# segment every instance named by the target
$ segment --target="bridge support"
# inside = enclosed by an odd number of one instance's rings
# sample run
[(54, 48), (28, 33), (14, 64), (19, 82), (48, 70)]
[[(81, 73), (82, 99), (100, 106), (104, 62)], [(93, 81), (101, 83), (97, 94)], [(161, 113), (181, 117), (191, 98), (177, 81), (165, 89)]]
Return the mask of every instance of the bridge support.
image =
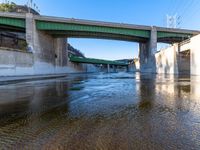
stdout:
[(28, 45), (28, 51), (33, 52), (34, 52), (34, 45), (35, 47), (34, 42), (34, 35), (33, 37), (35, 30), (35, 23), (33, 17), (34, 16), (30, 13), (27, 13), (26, 16), (26, 41)]
[(129, 66), (127, 66), (126, 69), (127, 72), (131, 71), (129, 70)]
[(33, 66), (33, 73), (31, 74), (48, 74), (67, 73), (76, 71), (70, 68), (72, 68), (67, 67), (68, 63), (67, 64), (68, 59), (67, 54), (67, 39), (63, 38), (56, 38), (42, 31), (36, 29), (36, 23), (33, 14), (27, 13), (26, 16), (26, 39), (28, 46), (28, 51), (32, 52), (34, 65)]
[(151, 31), (151, 35), (149, 41), (145, 43), (139, 43), (139, 53), (140, 67), (140, 71), (142, 72), (146, 72), (155, 73), (156, 71), (155, 54), (157, 50), (157, 31), (156, 27), (152, 27)]
[(67, 39), (61, 38), (58, 38), (54, 39), (55, 55), (55, 65), (57, 68), (67, 66), (67, 57), (68, 59), (67, 53), (67, 49), (66, 51), (67, 45)]
[(115, 65), (112, 65), (112, 72), (115, 72)]
[(107, 64), (107, 73), (110, 73), (110, 66), (111, 65)]

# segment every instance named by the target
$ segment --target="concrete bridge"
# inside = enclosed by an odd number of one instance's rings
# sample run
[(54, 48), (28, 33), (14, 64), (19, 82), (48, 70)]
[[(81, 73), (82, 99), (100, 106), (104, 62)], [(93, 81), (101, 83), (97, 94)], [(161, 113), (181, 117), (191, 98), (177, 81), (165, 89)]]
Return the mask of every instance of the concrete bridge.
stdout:
[[(94, 21), (75, 19), (70, 19), (54, 17), (42, 16), (30, 14), (0, 13), (0, 28), (4, 30), (25, 33), (26, 35), (26, 40), (32, 56), (32, 67), (28, 66), (32, 74), (43, 74), (60, 73), (64, 73), (68, 70), (69, 72), (70, 63), (68, 59), (67, 61), (66, 39), (71, 37), (82, 38), (93, 38), (108, 39), (138, 42), (140, 46), (140, 52), (139, 56), (140, 60), (140, 70), (148, 72), (156, 72), (155, 58), (155, 54), (157, 51), (157, 42), (169, 43), (173, 43), (180, 42), (199, 34), (199, 31), (188, 30), (178, 29), (172, 29), (153, 26), (146, 26), (126, 24)], [(18, 68), (25, 68), (20, 66), (21, 67), (16, 67), (14, 72), (20, 72), (16, 70)]]
[(109, 65), (124, 66), (128, 66), (128, 64), (123, 62), (115, 61), (105, 60), (99, 59), (89, 58), (85, 58), (73, 56), (71, 56), (69, 57), (70, 61), (78, 63), (82, 63), (95, 64)]
[(72, 62), (79, 63), (94, 64), (103, 65), (107, 67), (107, 72), (110, 72), (110, 67), (112, 66), (114, 72), (116, 72), (116, 68), (119, 66), (122, 67), (126, 67), (127, 71), (129, 70), (129, 64), (124, 62), (116, 61), (105, 60), (99, 59), (90, 58), (86, 58), (74, 56), (70, 56), (69, 59)]

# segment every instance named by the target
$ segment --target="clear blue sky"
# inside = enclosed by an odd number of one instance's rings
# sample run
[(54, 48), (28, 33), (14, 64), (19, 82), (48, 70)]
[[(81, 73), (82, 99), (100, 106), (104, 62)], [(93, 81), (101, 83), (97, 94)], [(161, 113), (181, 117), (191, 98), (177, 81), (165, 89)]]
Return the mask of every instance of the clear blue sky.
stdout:
[[(180, 28), (200, 29), (200, 0), (56, 0), (33, 0), (33, 2), (37, 4), (40, 10), (42, 15), (57, 16), (70, 18), (74, 18), (94, 20), (114, 22), (147, 25), (166, 26), (166, 14), (172, 15), (176, 13), (181, 17), (181, 21)], [(101, 58), (106, 59), (113, 59), (130, 58), (137, 57), (138, 53), (138, 44), (129, 42), (117, 41), (106, 40), (84, 39), (68, 39), (69, 43), (76, 48), (80, 49), (87, 57)], [(21, 4), (25, 4), (28, 0), (9, 0), (16, 3)]]

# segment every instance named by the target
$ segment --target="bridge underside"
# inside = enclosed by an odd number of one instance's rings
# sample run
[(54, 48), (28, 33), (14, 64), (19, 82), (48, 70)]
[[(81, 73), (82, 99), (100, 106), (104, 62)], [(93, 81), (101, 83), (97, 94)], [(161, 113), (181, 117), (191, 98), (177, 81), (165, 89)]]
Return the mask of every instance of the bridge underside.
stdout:
[[(74, 31), (52, 31), (50, 30), (46, 31), (45, 29), (44, 33), (45, 32), (50, 35), (51, 35), (56, 38), (87, 38), (104, 39), (112, 40), (127, 41), (132, 42), (145, 43), (150, 39), (141, 37), (136, 36), (132, 36), (116, 34), (106, 33), (96, 32), (92, 32)], [(188, 39), (188, 35), (184, 35), (186, 36), (164, 37), (162, 37), (157, 39), (157, 42), (173, 44), (174, 43), (178, 43)], [(26, 33), (25, 28), (15, 27), (14, 26), (0, 25), (0, 31), (17, 32), (22, 33)]]
[[(104, 39), (113, 40), (128, 41), (132, 42), (145, 43), (149, 41), (149, 38), (145, 38), (136, 36), (132, 36), (116, 34), (106, 33), (96, 32), (92, 32), (74, 31), (53, 31), (47, 30), (49, 31), (44, 31), (47, 33), (51, 35), (56, 38), (87, 38)], [(186, 36), (177, 36), (161, 37), (157, 39), (157, 42), (164, 43), (170, 43), (168, 44), (178, 43), (185, 40), (189, 38), (188, 35), (184, 35)]]
[(181, 37), (170, 37), (160, 38), (159, 37), (157, 41), (161, 43), (167, 43), (171, 44), (175, 43), (179, 43), (189, 38), (187, 36), (183, 37), (185, 36)]
[(148, 40), (148, 38), (144, 38), (135, 36), (124, 35), (116, 34), (107, 33), (95, 32), (91, 32), (75, 31), (76, 32), (68, 31), (44, 31), (49, 34), (50, 34), (55, 37), (58, 38), (90, 38), (101, 39), (118, 40), (124, 41), (137, 42), (147, 42)]
[(26, 33), (25, 28), (15, 27), (15, 26), (1, 25), (0, 23), (0, 31), (5, 31), (12, 32), (16, 32), (25, 33), (25, 31)]

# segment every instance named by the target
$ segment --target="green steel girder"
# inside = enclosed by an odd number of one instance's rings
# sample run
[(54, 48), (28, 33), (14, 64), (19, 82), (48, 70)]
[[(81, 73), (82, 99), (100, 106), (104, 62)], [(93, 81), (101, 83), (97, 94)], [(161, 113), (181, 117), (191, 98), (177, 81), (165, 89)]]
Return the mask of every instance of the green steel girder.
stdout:
[(104, 64), (117, 65), (122, 66), (126, 66), (129, 64), (126, 63), (115, 61), (104, 60), (100, 59), (86, 58), (79, 57), (75, 56), (71, 56), (69, 57), (70, 61), (78, 63), (82, 63), (95, 64)]
[[(63, 36), (65, 35), (69, 37), (85, 37), (113, 39), (122, 40), (141, 42), (146, 42), (150, 37), (150, 31), (148, 30), (138, 29), (134, 29), (119, 27), (115, 27), (96, 25), (87, 25), (75, 23), (71, 23), (53, 22), (48, 21), (36, 20), (36, 26), (38, 30), (42, 30), (45, 31), (50, 34), (57, 36)], [(158, 41), (164, 42), (168, 42), (179, 41), (186, 39), (193, 36), (193, 34), (166, 31), (158, 31), (157, 34)], [(13, 28), (20, 29), (24, 30), (26, 27), (26, 23), (25, 18), (4, 17), (2, 15), (0, 18), (0, 26), (3, 28)]]
[(18, 18), (14, 18), (4, 17), (0, 17), (0, 25), (4, 25), (11, 26), (19, 28), (24, 28), (24, 30), (26, 26), (25, 23), (25, 19), (21, 18), (22, 19)]
[(145, 38), (149, 38), (150, 36), (150, 31), (146, 30), (131, 29), (125, 28), (113, 27), (103, 26), (91, 25), (87, 25), (71, 23), (65, 23), (53, 22), (37, 20), (36, 22), (36, 26), (38, 30), (43, 30), (60, 31), (74, 31), (87, 32), (94, 33), (92, 32), (99, 33), (105, 33), (121, 35), (133, 36)]
[[(63, 23), (46, 21), (36, 20), (36, 26), (38, 30), (43, 30), (51, 34), (53, 34), (57, 36), (63, 36), (65, 35), (69, 37), (82, 37), (103, 38), (111, 39), (124, 40), (140, 42), (144, 42), (147, 41), (150, 37), (150, 32), (149, 30), (137, 29), (130, 29), (126, 28), (114, 27), (92, 25), (88, 25), (71, 23)], [(160, 38), (160, 40), (165, 42), (164, 38), (166, 38), (166, 42), (168, 42), (170, 38), (173, 42), (173, 40), (178, 41), (181, 39), (186, 39), (189, 37), (193, 36), (192, 34), (175, 32), (158, 31), (157, 34), (158, 42)]]
[(78, 38), (89, 38), (93, 37), (91, 38), (102, 39), (107, 39), (124, 41), (137, 42), (142, 42), (144, 43), (148, 41), (148, 38), (145, 38), (133, 36), (122, 35), (106, 33), (87, 32), (77, 31), (45, 31), (47, 32), (55, 37), (59, 37), (63, 38), (62, 37), (66, 38), (70, 37), (73, 38), (71, 37)]

